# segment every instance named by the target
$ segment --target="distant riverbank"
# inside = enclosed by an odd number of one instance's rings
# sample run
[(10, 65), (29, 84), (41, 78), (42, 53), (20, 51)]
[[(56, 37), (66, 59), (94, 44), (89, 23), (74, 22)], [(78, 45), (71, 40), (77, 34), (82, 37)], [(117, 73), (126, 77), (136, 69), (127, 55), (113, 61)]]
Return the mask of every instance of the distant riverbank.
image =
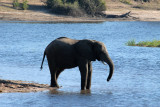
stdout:
[[(88, 16), (81, 17), (77, 17), (58, 15), (52, 14), (44, 5), (44, 3), (40, 1), (42, 0), (29, 1), (29, 9), (24, 11), (25, 10), (17, 10), (13, 8), (12, 4), (12, 0), (1, 0), (0, 3), (0, 20), (5, 21), (34, 21), (53, 22), (94, 22), (113, 21), (160, 21), (160, 10), (154, 10), (156, 9), (149, 10), (134, 8), (128, 7), (128, 5), (125, 5), (121, 3), (118, 3), (117, 5), (113, 5), (114, 2), (107, 2), (110, 3), (106, 12), (103, 13), (106, 13), (108, 15), (120, 15), (125, 13), (131, 11), (130, 16), (131, 17), (123, 18), (111, 18), (93, 17), (86, 17)], [(116, 4), (116, 2), (114, 3)], [(112, 7), (114, 8), (111, 8)]]

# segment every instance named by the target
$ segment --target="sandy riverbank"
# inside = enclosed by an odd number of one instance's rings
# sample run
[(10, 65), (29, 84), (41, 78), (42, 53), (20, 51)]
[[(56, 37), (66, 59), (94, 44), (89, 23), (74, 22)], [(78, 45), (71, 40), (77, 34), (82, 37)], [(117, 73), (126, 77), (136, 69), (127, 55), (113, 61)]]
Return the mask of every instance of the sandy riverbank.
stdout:
[(43, 91), (51, 89), (49, 86), (49, 85), (44, 84), (40, 84), (31, 82), (24, 81), (10, 80), (4, 80), (0, 79), (0, 93), (6, 93), (21, 92), (34, 92)]
[(25, 10), (17, 10), (12, 7), (12, 0), (0, 0), (0, 20), (5, 21), (34, 21), (53, 22), (92, 22), (111, 21), (160, 21), (160, 12), (159, 8), (151, 9), (146, 9), (132, 8), (136, 6), (132, 6), (128, 5), (118, 2), (115, 2), (111, 0), (107, 0), (107, 11), (103, 12), (106, 13), (108, 15), (120, 15), (125, 13), (131, 11), (130, 16), (131, 17), (125, 18), (109, 18), (85, 17), (75, 17), (59, 15), (52, 14), (44, 5), (44, 3), (39, 0), (33, 0), (35, 1), (28, 0), (29, 2), (29, 9), (24, 11)]

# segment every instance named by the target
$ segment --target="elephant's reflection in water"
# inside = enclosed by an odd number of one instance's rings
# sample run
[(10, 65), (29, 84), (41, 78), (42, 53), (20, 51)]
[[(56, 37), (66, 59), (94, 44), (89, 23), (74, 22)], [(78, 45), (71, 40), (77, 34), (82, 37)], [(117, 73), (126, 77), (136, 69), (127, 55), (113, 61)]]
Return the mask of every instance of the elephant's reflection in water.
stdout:
[(50, 88), (49, 90), (49, 94), (62, 95), (66, 94), (64, 95), (69, 94), (71, 95), (72, 94), (76, 95), (74, 94), (80, 94), (78, 93), (83, 94), (88, 94), (86, 95), (91, 94), (91, 90), (82, 90), (75, 92), (68, 92), (60, 90), (54, 88)]

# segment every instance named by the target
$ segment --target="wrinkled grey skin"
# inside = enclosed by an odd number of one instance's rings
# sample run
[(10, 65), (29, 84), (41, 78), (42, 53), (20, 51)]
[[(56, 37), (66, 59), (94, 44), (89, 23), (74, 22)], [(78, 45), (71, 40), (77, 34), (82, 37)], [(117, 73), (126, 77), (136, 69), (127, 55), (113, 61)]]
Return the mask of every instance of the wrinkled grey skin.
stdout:
[(48, 62), (49, 67), (51, 76), (51, 82), (50, 86), (59, 88), (59, 86), (57, 82), (57, 80), (60, 74), (64, 69), (77, 67), (78, 66), (80, 71), (81, 77), (81, 90), (90, 89), (91, 85), (92, 69), (92, 65), (91, 61), (95, 61), (96, 59), (99, 61), (105, 62), (109, 65), (110, 71), (107, 80), (108, 81), (110, 80), (113, 74), (114, 70), (114, 65), (112, 61), (109, 56), (105, 46), (102, 42), (97, 41), (93, 40), (86, 40), (88, 39), (80, 40), (76, 40), (64, 37), (60, 37), (50, 43), (46, 48), (44, 52), (43, 61), (42, 59), (41, 70), (42, 68), (45, 56), (46, 55)]

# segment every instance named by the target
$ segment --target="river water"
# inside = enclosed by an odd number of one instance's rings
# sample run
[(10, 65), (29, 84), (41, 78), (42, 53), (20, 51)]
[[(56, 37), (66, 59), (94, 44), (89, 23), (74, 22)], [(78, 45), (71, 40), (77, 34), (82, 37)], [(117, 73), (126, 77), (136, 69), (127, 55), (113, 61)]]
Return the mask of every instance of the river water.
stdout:
[(125, 43), (129, 40), (135, 39), (137, 41), (156, 40), (160, 40), (160, 22), (115, 22), (93, 23), (42, 23), (20, 22), (6, 22), (0, 21), (0, 78), (3, 79), (16, 80), (31, 81), (44, 84), (50, 84), (50, 75), (46, 59), (45, 58), (44, 66), (42, 71), (40, 71), (40, 66), (42, 59), (44, 50), (47, 45), (53, 40), (59, 37), (64, 36), (74, 39), (91, 39), (100, 41), (105, 43), (110, 56), (113, 61), (115, 65), (115, 71), (113, 76), (109, 83), (106, 81), (109, 71), (109, 67), (97, 61), (93, 62), (93, 71), (91, 91), (87, 92), (80, 92), (80, 73), (78, 68), (68, 69), (63, 72), (60, 76), (58, 82), (58, 84), (63, 87), (57, 90), (51, 91), (24, 93), (0, 93), (0, 107), (8, 107), (13, 106), (17, 107), (21, 106), (25, 107), (29, 106), (36, 107), (76, 107), (82, 106), (105, 107), (159, 107), (160, 103), (160, 48), (138, 47), (126, 46)]

